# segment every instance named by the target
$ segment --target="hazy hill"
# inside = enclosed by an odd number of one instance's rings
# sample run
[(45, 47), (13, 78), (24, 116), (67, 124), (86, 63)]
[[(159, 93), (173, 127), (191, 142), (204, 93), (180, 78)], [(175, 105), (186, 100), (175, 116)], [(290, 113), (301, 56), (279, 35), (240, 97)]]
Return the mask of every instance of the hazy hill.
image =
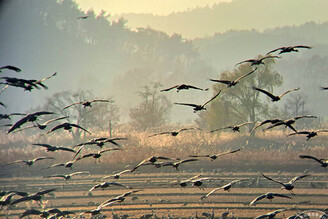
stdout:
[(197, 8), (192, 10), (172, 14), (165, 16), (155, 16), (151, 14), (124, 14), (114, 17), (114, 19), (122, 16), (129, 21), (127, 25), (130, 27), (144, 27), (148, 26), (154, 29), (163, 31), (171, 34), (175, 32), (181, 34), (188, 39), (198, 37), (210, 36), (218, 32), (222, 33), (231, 30), (242, 30), (255, 29), (261, 31), (270, 28), (297, 25), (312, 21), (319, 22), (328, 21), (327, 15), (328, 1), (324, 0), (271, 0), (234, 0), (229, 3), (223, 3), (217, 4), (212, 7)]

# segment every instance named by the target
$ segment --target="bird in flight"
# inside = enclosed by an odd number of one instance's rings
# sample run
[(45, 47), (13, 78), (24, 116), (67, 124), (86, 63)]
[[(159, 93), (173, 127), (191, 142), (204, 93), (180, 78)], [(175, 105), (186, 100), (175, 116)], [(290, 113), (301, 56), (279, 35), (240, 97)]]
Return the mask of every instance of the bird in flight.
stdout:
[[(119, 148), (108, 148), (110, 149), (106, 149), (96, 152), (98, 153), (91, 153), (83, 155), (82, 156), (77, 158), (79, 160), (89, 157), (91, 157), (95, 158), (96, 163), (98, 161), (100, 164), (100, 157), (101, 157), (103, 153), (116, 150), (122, 150)], [(74, 158), (76, 156), (75, 154)]]
[(318, 118), (315, 116), (309, 115), (305, 115), (303, 116), (297, 116), (286, 120), (282, 120), (266, 128), (266, 130), (282, 125), (286, 125), (284, 126), (287, 127), (291, 129), (296, 132), (298, 131), (292, 126), (298, 119), (305, 118)]
[(45, 178), (62, 178), (66, 181), (71, 179), (72, 176), (82, 174), (88, 174), (91, 172), (87, 171), (78, 171), (80, 172), (76, 172), (68, 174), (56, 174), (48, 176), (42, 177)]
[(221, 92), (221, 89), (218, 93), (209, 100), (202, 105), (193, 104), (183, 103), (175, 103), (173, 104), (182, 105), (194, 107), (194, 109), (193, 107), (194, 113), (198, 111), (205, 110), (206, 110), (205, 105), (206, 105), (210, 102), (214, 100)]
[(214, 189), (204, 196), (203, 195), (200, 199), (202, 200), (206, 198), (215, 192), (219, 190), (220, 190), (224, 189), (222, 190), (227, 191), (229, 192), (232, 186), (237, 183), (241, 181), (242, 180), (234, 180), (229, 183), (225, 185)]
[(100, 179), (102, 180), (106, 179), (111, 178), (111, 177), (115, 179), (119, 179), (122, 174), (125, 173), (131, 172), (131, 170), (128, 169), (124, 170), (120, 172), (110, 175), (106, 176)]
[(147, 158), (142, 161), (137, 165), (130, 171), (132, 173), (133, 172), (141, 166), (149, 164), (153, 164), (158, 160), (160, 159), (165, 160), (169, 160), (172, 158), (169, 158), (161, 156), (152, 156), (148, 158)]
[(77, 17), (77, 19), (82, 19), (83, 20), (88, 18), (89, 16), (90, 15), (87, 15), (83, 16)]
[(217, 154), (211, 155), (191, 155), (188, 157), (209, 157), (212, 161), (216, 159), (220, 156), (226, 155), (228, 154), (235, 153), (239, 151), (240, 151), (240, 149), (236, 149), (238, 150), (229, 151)]
[(244, 63), (251, 63), (251, 66), (256, 65), (264, 64), (263, 60), (267, 59), (270, 58), (268, 59), (275, 58), (280, 58), (280, 56), (275, 56), (267, 55), (269, 56), (265, 56), (257, 59), (251, 59), (245, 60), (236, 64), (237, 65)]
[(270, 212), (266, 214), (258, 216), (254, 219), (257, 219), (268, 218), (270, 218), (268, 219), (273, 218), (279, 213), (288, 210), (286, 209), (279, 209), (277, 210), (276, 210), (272, 212)]
[(232, 131), (236, 132), (240, 132), (240, 127), (250, 124), (254, 124), (254, 122), (246, 122), (244, 123), (232, 126), (228, 126), (221, 128), (209, 131), (211, 132), (209, 133), (211, 133), (224, 129), (232, 129)]
[(185, 159), (174, 162), (169, 162), (171, 161), (164, 162), (161, 164), (160, 165), (161, 167), (166, 166), (171, 166), (177, 169), (175, 170), (178, 170), (179, 166), (183, 163), (184, 163), (196, 161), (198, 161), (198, 159), (192, 158), (190, 159)]
[(24, 124), (28, 122), (32, 122), (33, 123), (37, 120), (38, 116), (45, 115), (55, 114), (53, 112), (43, 111), (38, 111), (40, 112), (36, 112), (29, 114), (28, 114), (24, 117), (18, 121), (8, 130), (7, 134), (8, 134), (19, 128)]
[(24, 163), (29, 166), (31, 166), (36, 162), (41, 160), (50, 159), (56, 159), (53, 157), (37, 157), (39, 158), (35, 158), (31, 160), (17, 160), (13, 162), (9, 163), (4, 166), (7, 166), (13, 164), (20, 163)]
[(294, 195), (294, 193), (292, 191), (294, 187), (293, 183), (294, 183), (298, 180), (311, 175), (307, 174), (303, 175), (300, 176), (297, 176), (290, 180), (289, 182), (285, 183), (282, 182), (278, 180), (273, 179), (267, 176), (262, 173), (263, 174), (261, 175), (267, 179), (280, 184), (282, 185), (282, 189), (285, 189), (289, 191)]
[(281, 47), (270, 51), (265, 55), (268, 55), (277, 51), (279, 51), (279, 54), (286, 53), (294, 52), (298, 52), (300, 51), (296, 48), (302, 48), (309, 49), (313, 48), (310, 46), (299, 45), (295, 46)]
[(301, 131), (289, 134), (288, 136), (297, 135), (301, 134), (306, 135), (307, 139), (306, 141), (308, 141), (312, 138), (318, 135), (319, 132), (328, 132), (328, 130), (316, 130), (314, 131)]
[(165, 89), (163, 89), (159, 92), (169, 91), (173, 89), (177, 89), (177, 92), (181, 91), (179, 90), (183, 90), (194, 89), (204, 91), (208, 91), (208, 88), (206, 89), (199, 88), (191, 85), (181, 84), (180, 85), (176, 85), (172, 87)]
[(88, 107), (92, 107), (92, 103), (97, 102), (110, 102), (109, 100), (95, 99), (96, 100), (86, 101), (81, 101), (73, 103), (63, 108), (62, 110), (64, 110), (72, 106), (80, 104), (85, 108)]
[(199, 128), (183, 128), (178, 130), (172, 131), (168, 131), (159, 133), (153, 134), (147, 137), (151, 137), (160, 135), (169, 134), (173, 136), (177, 136), (180, 132), (190, 130), (202, 130)]
[(66, 122), (61, 124), (60, 124), (56, 126), (49, 130), (46, 134), (48, 134), (62, 128), (65, 130), (72, 131), (70, 130), (74, 127), (82, 130), (86, 132), (91, 135), (91, 133), (87, 130), (80, 126), (79, 125)]
[(48, 124), (52, 122), (53, 122), (64, 119), (68, 118), (66, 115), (65, 117), (61, 117), (52, 119), (45, 122), (41, 124), (40, 124), (35, 121), (36, 125), (33, 124), (32, 126), (25, 127), (15, 131), (13, 133), (21, 131), (28, 129), (35, 128), (40, 128), (38, 129), (42, 130), (46, 129)]
[(253, 200), (250, 204), (250, 206), (256, 205), (255, 204), (255, 203), (265, 198), (270, 199), (268, 200), (272, 200), (275, 197), (279, 197), (291, 199), (291, 197), (283, 194), (275, 193), (267, 192), (269, 193), (266, 193), (262, 195), (259, 196)]
[(61, 151), (66, 151), (75, 153), (76, 152), (72, 149), (64, 147), (60, 147), (48, 144), (38, 143), (33, 143), (35, 144), (31, 144), (37, 146), (45, 147), (47, 152)]
[(307, 155), (300, 155), (299, 157), (302, 159), (312, 159), (321, 164), (322, 167), (327, 167), (328, 165), (328, 159), (319, 159), (313, 156)]
[(227, 84), (227, 87), (232, 87), (238, 84), (240, 80), (249, 75), (253, 73), (258, 69), (256, 67), (255, 69), (248, 73), (244, 75), (243, 75), (236, 79), (232, 81), (228, 80), (224, 80), (210, 79), (210, 81), (215, 82), (217, 82)]
[(56, 190), (57, 189), (47, 189), (49, 190), (45, 190), (32, 194), (31, 194), (19, 199), (17, 199), (10, 203), (11, 206), (19, 203), (22, 202), (33, 200), (36, 201), (41, 207), (42, 203), (41, 200), (45, 194), (47, 194)]
[(90, 189), (89, 188), (89, 192), (93, 191), (94, 189), (101, 188), (102, 190), (108, 187), (113, 186), (117, 186), (126, 188), (131, 189), (131, 187), (123, 185), (119, 183), (113, 182), (104, 182), (99, 184), (98, 184), (94, 186)]
[(274, 102), (278, 101), (285, 95), (291, 92), (299, 90), (301, 88), (297, 88), (289, 90), (278, 96), (276, 96), (271, 93), (267, 91), (253, 86), (253, 89), (261, 92), (265, 94), (270, 97), (272, 102)]

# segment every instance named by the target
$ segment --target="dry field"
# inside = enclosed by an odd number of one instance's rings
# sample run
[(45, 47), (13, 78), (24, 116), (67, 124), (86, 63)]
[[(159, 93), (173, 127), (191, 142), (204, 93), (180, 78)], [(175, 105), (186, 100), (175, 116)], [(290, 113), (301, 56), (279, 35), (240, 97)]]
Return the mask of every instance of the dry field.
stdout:
[[(131, 190), (114, 186), (101, 190), (96, 190), (89, 194), (88, 190), (97, 183), (96, 180), (104, 176), (124, 169), (131, 168), (147, 157), (157, 155), (175, 158), (186, 158), (190, 155), (215, 154), (229, 150), (240, 148), (239, 152), (221, 157), (213, 161), (208, 158), (200, 158), (195, 162), (182, 164), (177, 172), (173, 167), (156, 168), (152, 166), (145, 166), (140, 168), (133, 174), (128, 173), (123, 175), (118, 180), (108, 179), (131, 187), (140, 191), (126, 198), (124, 202), (111, 205), (103, 209), (102, 213), (109, 217), (129, 215), (129, 218), (139, 218), (143, 215), (148, 214), (162, 218), (186, 218), (197, 217), (206, 218), (206, 214), (214, 214), (217, 219), (225, 212), (229, 212), (228, 217), (243, 218), (252, 218), (279, 209), (284, 208), (289, 209), (278, 214), (276, 218), (285, 218), (302, 211), (312, 209), (322, 210), (328, 208), (328, 170), (314, 161), (300, 159), (298, 155), (307, 154), (327, 159), (328, 150), (326, 146), (327, 135), (323, 134), (306, 142), (304, 136), (287, 137), (284, 131), (258, 132), (255, 138), (246, 133), (236, 133), (226, 132), (212, 134), (200, 131), (182, 133), (175, 137), (169, 136), (159, 136), (148, 138), (149, 134), (164, 131), (159, 129), (152, 132), (142, 133), (123, 127), (114, 133), (114, 137), (125, 137), (129, 140), (119, 142), (124, 150), (105, 153), (100, 159), (100, 163), (96, 163), (93, 158), (84, 159), (74, 164), (72, 170), (60, 167), (44, 169), (55, 163), (66, 162), (73, 159), (72, 153), (64, 152), (47, 152), (42, 148), (30, 145), (34, 143), (45, 143), (68, 147), (90, 139), (86, 138), (78, 142), (74, 142), (67, 134), (47, 136), (37, 135), (28, 136), (22, 132), (14, 135), (1, 134), (0, 151), (0, 189), (5, 191), (12, 190), (25, 191), (33, 193), (45, 189), (57, 189), (52, 193), (43, 198), (44, 209), (54, 207), (64, 210), (70, 210), (75, 212), (75, 219), (82, 212), (96, 208), (100, 203)], [(22, 202), (10, 208), (3, 208), (0, 213), (0, 218), (17, 218), (27, 209), (33, 208), (42, 209), (34, 202)], [(286, 183), (295, 176), (308, 173), (312, 175), (296, 182), (294, 191), (296, 195), (292, 195), (287, 191), (280, 189), (280, 185), (270, 181), (261, 176), (261, 172)], [(198, 174), (204, 177), (211, 177), (212, 180), (204, 182), (202, 188), (188, 186), (182, 189), (179, 185), (172, 185), (173, 181), (186, 179)], [(260, 201), (254, 206), (249, 206), (250, 202), (258, 196), (267, 192), (274, 192), (290, 195), (293, 199), (275, 198), (271, 201), (266, 199)], [(234, 185), (230, 192), (220, 190), (201, 202), (200, 197), (205, 195), (213, 189), (228, 183), (235, 179), (246, 179), (241, 183)], [(41, 161), (29, 167), (23, 164), (3, 165), (10, 162), (21, 159), (32, 159), (40, 156), (50, 156), (56, 159)], [(65, 174), (76, 171), (90, 171), (90, 175), (73, 176), (71, 180), (65, 181), (61, 179), (43, 177), (53, 174)], [(87, 147), (82, 154), (98, 151), (98, 147)], [(91, 138), (107, 136), (105, 132)], [(83, 214), (87, 218), (91, 218), (90, 214)]]

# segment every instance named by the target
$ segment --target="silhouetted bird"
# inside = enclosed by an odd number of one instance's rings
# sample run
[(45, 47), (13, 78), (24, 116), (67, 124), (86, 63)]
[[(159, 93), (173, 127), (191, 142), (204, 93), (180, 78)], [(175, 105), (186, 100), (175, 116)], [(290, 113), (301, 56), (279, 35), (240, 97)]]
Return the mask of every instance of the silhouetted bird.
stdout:
[(184, 160), (180, 160), (175, 162), (170, 162), (170, 161), (162, 163), (161, 165), (160, 163), (161, 168), (163, 166), (171, 166), (177, 169), (175, 170), (178, 170), (179, 166), (184, 163), (196, 161), (198, 161), (198, 159), (182, 159)]
[(321, 164), (322, 167), (327, 167), (328, 165), (328, 159), (319, 159), (313, 156), (307, 155), (300, 155), (299, 157), (302, 159), (312, 159), (316, 161)]
[(244, 63), (251, 63), (251, 66), (256, 65), (264, 64), (263, 60), (270, 58), (281, 58), (278, 56), (266, 56), (256, 59), (251, 59), (240, 62), (235, 65), (238, 65)]
[(267, 179), (280, 184), (283, 186), (282, 189), (285, 189), (291, 192), (291, 194), (295, 194), (292, 191), (294, 187), (292, 184), (296, 181), (305, 177), (309, 176), (311, 175), (307, 174), (295, 177), (289, 181), (290, 182), (284, 183), (282, 182), (271, 178), (263, 174), (261, 175), (266, 178), (267, 178)]
[(10, 204), (11, 202), (12, 197), (16, 194), (14, 193), (10, 193), (6, 195), (1, 198), (0, 203), (0, 208), (1, 210), (3, 206), (6, 206)]
[(62, 166), (63, 167), (72, 169), (73, 164), (79, 160), (80, 159), (75, 158), (77, 159), (75, 159), (71, 161), (69, 161), (65, 163), (60, 163), (54, 164), (44, 169), (49, 169), (49, 168)]
[(48, 124), (55, 121), (61, 120), (69, 117), (66, 116), (65, 117), (61, 117), (52, 119), (45, 122), (41, 124), (40, 124), (36, 122), (35, 121), (36, 125), (33, 124), (32, 126), (25, 127), (15, 131), (13, 133), (20, 131), (21, 131), (32, 128), (40, 128), (38, 129), (42, 130), (46, 129)]
[(122, 171), (121, 172), (106, 176), (100, 179), (102, 179), (103, 180), (108, 178), (112, 178), (111, 177), (115, 179), (119, 179), (122, 174), (125, 173), (131, 172), (131, 170), (127, 169)]
[(278, 213), (288, 210), (286, 209), (280, 209), (276, 210), (272, 212), (270, 212), (266, 214), (258, 216), (254, 219), (257, 219), (267, 218), (271, 219), (274, 218)]
[(71, 179), (72, 176), (82, 174), (87, 174), (91, 172), (87, 171), (79, 171), (81, 172), (76, 172), (69, 174), (56, 174), (52, 175), (43, 177), (46, 178), (62, 178), (66, 181)]
[(109, 202), (104, 204), (104, 203), (98, 206), (97, 207), (97, 208), (83, 212), (79, 215), (80, 218), (83, 214), (90, 213), (92, 217), (90, 218), (95, 218), (99, 215), (101, 214), (102, 207), (103, 208), (107, 206), (112, 205), (112, 204), (120, 202), (121, 201), (116, 200), (115, 201)]
[(103, 153), (116, 150), (122, 150), (119, 148), (109, 148), (111, 149), (107, 149), (99, 151), (96, 153), (91, 153), (80, 156), (82, 157), (76, 158), (79, 160), (90, 157), (92, 157), (96, 159), (95, 161), (97, 162), (97, 159), (100, 164), (100, 162), (99, 158), (101, 157)]
[(263, 125), (267, 124), (268, 123), (274, 124), (279, 123), (284, 121), (280, 119), (267, 119), (269, 120), (265, 120), (261, 122), (257, 125), (252, 128), (251, 132)]
[(307, 139), (306, 141), (307, 141), (316, 136), (318, 136), (316, 135), (320, 132), (328, 132), (328, 130), (317, 130), (313, 131), (301, 131), (289, 134), (288, 136), (297, 135), (301, 134), (306, 135)]
[(131, 189), (131, 187), (123, 185), (119, 183), (113, 182), (105, 182), (98, 184), (94, 186), (90, 189), (89, 188), (89, 192), (93, 191), (95, 189), (99, 188), (104, 189), (111, 186), (117, 186), (126, 188)]
[(24, 163), (29, 166), (31, 166), (36, 162), (41, 160), (50, 159), (56, 159), (52, 157), (39, 157), (31, 160), (17, 160), (13, 162), (6, 164), (5, 166), (17, 163)]
[(202, 130), (199, 128), (184, 128), (174, 131), (168, 131), (159, 133), (153, 134), (147, 137), (151, 137), (159, 135), (169, 134), (173, 136), (177, 136), (180, 132), (190, 130)]
[(220, 156), (226, 155), (228, 154), (235, 153), (239, 151), (240, 151), (240, 149), (236, 149), (238, 150), (229, 151), (213, 155), (191, 155), (188, 157), (209, 157), (212, 161), (216, 159)]
[(53, 152), (59, 150), (63, 151), (74, 152), (74, 153), (76, 152), (72, 149), (64, 147), (59, 147), (52, 145), (48, 144), (44, 144), (37, 143), (33, 144), (32, 145), (38, 146), (45, 147), (47, 152)]
[(215, 192), (219, 190), (223, 190), (222, 189), (226, 191), (230, 191), (230, 190), (232, 186), (233, 185), (241, 181), (242, 180), (234, 180), (229, 183), (225, 185), (214, 189), (210, 192), (204, 196), (203, 195), (200, 199), (202, 200), (206, 198)]
[(54, 127), (45, 134), (48, 134), (62, 128), (65, 130), (71, 131), (72, 127), (78, 128), (90, 134), (91, 136), (91, 133), (87, 130), (80, 126), (79, 125), (66, 122), (64, 123), (63, 123)]
[(252, 124), (255, 122), (246, 122), (241, 124), (233, 126), (228, 126), (221, 128), (210, 131), (211, 133), (224, 129), (232, 129), (232, 131), (236, 132), (240, 132), (240, 127), (250, 124)]
[(77, 19), (86, 19), (90, 16), (88, 15), (84, 16), (77, 17)]
[(252, 206), (253, 204), (254, 206), (256, 202), (261, 200), (265, 198), (270, 199), (268, 200), (272, 200), (275, 197), (280, 197), (287, 198), (291, 199), (291, 197), (283, 194), (275, 193), (267, 192), (269, 193), (266, 193), (262, 195), (259, 196), (253, 200), (250, 204)]
[(301, 88), (297, 88), (289, 90), (278, 96), (276, 96), (269, 92), (265, 90), (258, 88), (257, 88), (253, 86), (253, 89), (261, 92), (265, 94), (270, 97), (272, 102), (274, 102), (278, 101), (285, 95), (293, 91), (296, 91), (300, 89)]
[(258, 69), (256, 68), (250, 72), (246, 74), (241, 76), (235, 80), (231, 81), (227, 80), (221, 80), (213, 79), (209, 79), (211, 80), (209, 81), (216, 82), (227, 84), (228, 87), (232, 87), (239, 83), (239, 79), (240, 80), (256, 71)]
[(146, 164), (148, 162), (152, 164), (156, 162), (159, 159), (165, 160), (169, 160), (172, 158), (169, 158), (161, 156), (152, 156), (148, 158), (147, 158), (142, 161), (131, 170), (131, 174), (133, 172), (141, 166)]
[(171, 186), (176, 185), (180, 185), (182, 187), (186, 187), (188, 183), (190, 183), (195, 179), (200, 177), (202, 175), (198, 175), (194, 176), (184, 180), (178, 180), (169, 184), (173, 185)]
[(176, 88), (177, 90), (178, 93), (179, 91), (184, 89), (186, 90), (190, 89), (194, 89), (204, 91), (208, 91), (208, 88), (206, 89), (199, 88), (191, 85), (182, 84), (180, 85), (176, 85), (172, 87), (166, 89), (162, 89), (161, 92), (168, 91), (169, 91)]
[(132, 190), (128, 192), (124, 193), (123, 194), (107, 200), (100, 205), (101, 206), (103, 206), (109, 203), (116, 202), (114, 201), (122, 202), (124, 201), (126, 197), (137, 192), (141, 191), (140, 189), (138, 190)]
[(276, 123), (272, 125), (267, 128), (266, 129), (266, 130), (279, 126), (284, 125), (284, 126), (289, 128), (296, 132), (298, 131), (292, 126), (298, 119), (307, 118), (317, 118), (316, 116), (306, 115), (302, 116), (298, 116), (285, 120), (281, 120), (280, 122), (276, 122)]
[(28, 114), (24, 117), (18, 121), (9, 129), (7, 133), (9, 133), (19, 128), (24, 124), (28, 122), (32, 122), (32, 123), (36, 121), (38, 116), (45, 115), (54, 114), (53, 112), (43, 111), (39, 111), (41, 112), (36, 112), (29, 114)]
[(42, 204), (41, 200), (45, 194), (47, 194), (56, 190), (57, 189), (47, 189), (49, 190), (44, 190), (27, 196), (19, 199), (17, 199), (10, 203), (10, 205), (14, 205), (19, 203), (22, 202), (33, 200), (37, 202), (38, 204)]
[(98, 100), (86, 101), (81, 101), (74, 103), (71, 104), (63, 108), (62, 110), (64, 110), (74, 105), (80, 104), (83, 105), (84, 108), (88, 107), (92, 107), (92, 105), (91, 104), (95, 102), (111, 102), (108, 100), (104, 100), (96, 99)]
[(183, 103), (173, 103), (179, 105), (184, 105), (194, 107), (194, 109), (193, 107), (194, 113), (198, 111), (205, 110), (206, 110), (205, 105), (206, 105), (217, 97), (221, 92), (221, 89), (218, 93), (209, 100), (202, 105), (193, 104)]
[(299, 48), (303, 48), (310, 49), (313, 47), (301, 45), (297, 45), (299, 46), (295, 46), (281, 47), (268, 52), (266, 55), (270, 54), (279, 50), (280, 50), (279, 54), (286, 53), (294, 52), (298, 52), (300, 51), (296, 49)]
[(5, 119), (11, 120), (11, 116), (18, 115), (27, 115), (23, 113), (17, 113), (3, 114), (0, 113), (0, 120)]
[(8, 65), (0, 67), (0, 72), (4, 69), (12, 70), (13, 71), (17, 72), (21, 72), (21, 69), (17, 67), (11, 65)]

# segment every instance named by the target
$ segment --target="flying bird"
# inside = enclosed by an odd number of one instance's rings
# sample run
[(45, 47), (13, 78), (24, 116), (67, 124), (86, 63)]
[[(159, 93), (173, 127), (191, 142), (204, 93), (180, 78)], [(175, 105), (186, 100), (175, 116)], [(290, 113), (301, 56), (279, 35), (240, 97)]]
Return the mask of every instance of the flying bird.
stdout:
[(108, 148), (110, 149), (106, 149), (96, 152), (98, 153), (91, 153), (83, 155), (82, 156), (77, 158), (79, 160), (90, 157), (92, 157), (96, 159), (95, 161), (97, 162), (97, 159), (100, 164), (100, 159), (99, 159), (102, 155), (103, 153), (116, 150), (122, 150), (119, 148)]
[(3, 114), (0, 113), (0, 120), (5, 119), (11, 120), (11, 116), (18, 115), (27, 115), (24, 113), (17, 113)]
[(109, 203), (116, 202), (114, 201), (122, 202), (124, 201), (126, 197), (137, 192), (141, 191), (140, 189), (138, 190), (132, 190), (128, 192), (124, 193), (123, 194), (107, 200), (100, 205), (101, 206), (103, 206)]
[(180, 132), (190, 130), (202, 130), (199, 128), (183, 128), (178, 130), (172, 131), (168, 131), (159, 133), (153, 134), (147, 137), (151, 137), (159, 135), (169, 134), (173, 136), (177, 136)]
[(110, 175), (106, 176), (100, 179), (102, 179), (102, 180), (106, 179), (111, 178), (111, 177), (115, 179), (119, 179), (122, 174), (125, 173), (131, 172), (131, 170), (127, 169), (125, 170), (124, 170), (120, 172)]
[(123, 185), (119, 183), (113, 182), (105, 182), (98, 184), (94, 186), (90, 189), (89, 188), (89, 192), (93, 191), (95, 189), (99, 188), (104, 189), (111, 186), (117, 186), (126, 188), (131, 189), (131, 187)]
[(301, 131), (289, 134), (288, 136), (297, 135), (301, 134), (306, 135), (307, 139), (306, 141), (307, 141), (314, 137), (318, 135), (319, 132), (328, 132), (328, 130), (316, 130), (314, 131)]
[(12, 197), (17, 194), (13, 193), (10, 193), (4, 196), (0, 199), (0, 209), (4, 206), (6, 206), (10, 204), (11, 202)]
[(205, 105), (206, 105), (217, 97), (221, 93), (221, 89), (218, 93), (209, 100), (202, 105), (193, 104), (183, 103), (173, 103), (179, 105), (184, 105), (194, 107), (194, 109), (193, 107), (194, 113), (198, 111), (205, 110), (206, 110)]
[(265, 56), (257, 59), (251, 59), (245, 60), (236, 64), (237, 65), (244, 63), (251, 63), (251, 66), (256, 65), (264, 64), (263, 60), (270, 58), (280, 58), (280, 56), (273, 56), (267, 55), (269, 56)]
[(291, 192), (291, 194), (295, 194), (292, 191), (294, 187), (293, 183), (294, 183), (298, 180), (311, 175), (307, 174), (303, 175), (300, 176), (297, 176), (290, 180), (289, 182), (285, 183), (282, 182), (271, 178), (263, 174), (261, 175), (267, 179), (280, 184), (282, 185), (282, 189), (285, 189)]
[(69, 161), (65, 163), (60, 163), (54, 164), (44, 169), (49, 169), (49, 168), (62, 166), (63, 167), (72, 169), (73, 164), (79, 160), (80, 159), (75, 158), (77, 159), (75, 159), (71, 161)]
[(188, 183), (190, 183), (195, 179), (199, 178), (201, 175), (198, 175), (194, 176), (184, 180), (179, 180), (172, 183), (171, 182), (172, 187), (174, 185), (180, 185), (182, 187), (186, 187)]
[(12, 70), (13, 71), (17, 72), (21, 72), (21, 69), (15, 66), (9, 65), (4, 66), (0, 67), (0, 72), (4, 69)]
[(56, 159), (53, 157), (37, 157), (39, 158), (35, 158), (31, 160), (17, 160), (13, 162), (9, 163), (4, 166), (6, 166), (17, 163), (24, 163), (29, 166), (31, 166), (36, 162), (41, 160), (50, 159)]
[(45, 194), (47, 194), (56, 190), (57, 189), (47, 189), (49, 190), (45, 190), (32, 194), (19, 199), (17, 199), (10, 203), (11, 206), (19, 203), (22, 202), (33, 200), (37, 202), (37, 203), (41, 205), (42, 204), (41, 200)]
[(232, 87), (239, 83), (240, 80), (249, 75), (253, 73), (258, 69), (256, 68), (250, 72), (246, 74), (241, 76), (235, 80), (231, 81), (227, 80), (220, 80), (214, 79), (210, 79), (210, 81), (215, 82), (217, 82), (227, 84), (227, 87)]
[(274, 124), (283, 122), (284, 121), (280, 119), (276, 119), (277, 118), (273, 119), (268, 119), (261, 122), (252, 128), (251, 132), (260, 127), (261, 126), (262, 126), (269, 123)]
[(229, 183), (225, 185), (214, 189), (204, 196), (203, 195), (200, 199), (202, 200), (206, 198), (215, 192), (219, 190), (223, 190), (222, 189), (226, 191), (230, 191), (230, 190), (232, 186), (233, 185), (241, 181), (242, 180), (234, 180)]
[(280, 209), (276, 210), (272, 212), (270, 212), (266, 214), (258, 216), (254, 219), (257, 219), (267, 218), (271, 219), (274, 218), (278, 213), (288, 210), (286, 209)]
[(198, 159), (190, 158), (192, 159), (185, 159), (174, 162), (170, 162), (170, 161), (162, 163), (161, 165), (160, 163), (161, 168), (163, 166), (171, 166), (177, 169), (175, 170), (179, 170), (178, 169), (181, 164), (189, 162), (198, 161)]
[(48, 134), (62, 128), (65, 130), (71, 131), (72, 127), (74, 127), (82, 130), (90, 134), (91, 136), (91, 133), (89, 131), (82, 127), (76, 124), (72, 124), (72, 123), (65, 122), (65, 123), (60, 124), (54, 127), (45, 134)]
[(83, 20), (88, 18), (89, 16), (90, 15), (87, 15), (83, 16), (77, 17), (77, 19), (82, 19)]
[(210, 133), (211, 133), (224, 129), (232, 129), (232, 131), (236, 132), (240, 132), (240, 127), (250, 124), (254, 124), (254, 122), (246, 122), (244, 123), (232, 126), (228, 126), (221, 128), (210, 131)]
[(301, 88), (297, 88), (289, 90), (278, 96), (276, 96), (271, 93), (267, 91), (253, 86), (253, 89), (261, 92), (265, 94), (270, 97), (272, 102), (274, 102), (278, 101), (285, 95), (291, 92), (299, 90)]
[(28, 114), (24, 117), (18, 121), (9, 129), (7, 133), (9, 134), (9, 133), (14, 131), (15, 130), (19, 128), (24, 124), (28, 122), (32, 122), (32, 123), (36, 121), (38, 117), (39, 116), (43, 115), (47, 115), (54, 114), (53, 112), (43, 111), (38, 111), (40, 112), (36, 112), (29, 114)]
[(97, 208), (83, 212), (79, 215), (81, 217), (82, 214), (90, 213), (92, 217), (90, 218), (95, 218), (99, 215), (100, 215), (102, 208), (106, 207), (115, 203), (121, 202), (117, 200), (114, 201), (110, 202), (104, 204), (104, 203), (98, 206), (97, 207)]
[(296, 132), (298, 131), (292, 126), (298, 119), (307, 118), (318, 118), (315, 116), (309, 115), (305, 115), (303, 116), (297, 116), (286, 120), (282, 120), (278, 122), (277, 122), (270, 126), (266, 128), (266, 130), (279, 126), (284, 125), (284, 126), (289, 128)]
[(281, 47), (268, 52), (266, 55), (268, 55), (279, 50), (280, 50), (279, 54), (286, 53), (294, 52), (298, 52), (300, 51), (296, 48), (302, 48), (309, 49), (313, 48), (311, 46), (297, 45), (298, 46), (295, 46)]
[(64, 147), (60, 147), (48, 144), (36, 143), (32, 144), (33, 145), (43, 147), (45, 147), (47, 152), (61, 151), (66, 151), (75, 153), (75, 150), (68, 148)]
[(133, 172), (141, 166), (146, 165), (147, 163), (147, 162), (151, 164), (153, 164), (158, 160), (160, 159), (165, 160), (169, 160), (172, 158), (169, 158), (161, 156), (152, 156), (148, 158), (147, 158), (142, 161), (137, 165), (130, 171), (132, 173)]
[(76, 172), (68, 174), (56, 174), (48, 176), (42, 177), (45, 178), (62, 178), (66, 181), (71, 179), (72, 176), (82, 174), (87, 174), (91, 172), (87, 171), (79, 171), (81, 172)]
[(36, 122), (35, 121), (36, 125), (33, 124), (32, 126), (25, 127), (15, 131), (13, 133), (21, 131), (32, 128), (40, 128), (38, 129), (42, 130), (46, 129), (49, 123), (64, 119), (68, 118), (66, 115), (65, 117), (61, 117), (52, 119), (45, 122), (41, 124), (40, 124)]
[(327, 167), (328, 165), (328, 159), (319, 159), (313, 156), (307, 155), (300, 155), (299, 157), (302, 159), (312, 159), (316, 161), (321, 164), (322, 167)]
[(283, 194), (275, 193), (267, 192), (269, 193), (266, 193), (262, 195), (259, 196), (253, 200), (250, 204), (250, 206), (256, 205), (255, 204), (256, 202), (261, 200), (265, 198), (270, 199), (268, 200), (272, 200), (275, 197), (279, 197), (291, 199), (291, 197)]
[(172, 87), (165, 89), (163, 89), (159, 92), (169, 91), (176, 88), (177, 90), (178, 93), (180, 90), (184, 90), (193, 89), (204, 91), (208, 91), (208, 88), (206, 89), (199, 88), (191, 85), (181, 84), (180, 85), (176, 85)]
[(238, 150), (229, 151), (217, 154), (211, 155), (191, 155), (188, 157), (209, 157), (212, 161), (216, 159), (220, 156), (226, 155), (228, 154), (235, 153), (239, 151), (240, 151), (240, 149), (236, 149)]
[(81, 101), (73, 103), (63, 108), (62, 110), (64, 110), (70, 107), (75, 105), (80, 104), (85, 108), (88, 107), (92, 107), (92, 103), (97, 102), (111, 102), (108, 100), (94, 99), (96, 100), (86, 101)]

